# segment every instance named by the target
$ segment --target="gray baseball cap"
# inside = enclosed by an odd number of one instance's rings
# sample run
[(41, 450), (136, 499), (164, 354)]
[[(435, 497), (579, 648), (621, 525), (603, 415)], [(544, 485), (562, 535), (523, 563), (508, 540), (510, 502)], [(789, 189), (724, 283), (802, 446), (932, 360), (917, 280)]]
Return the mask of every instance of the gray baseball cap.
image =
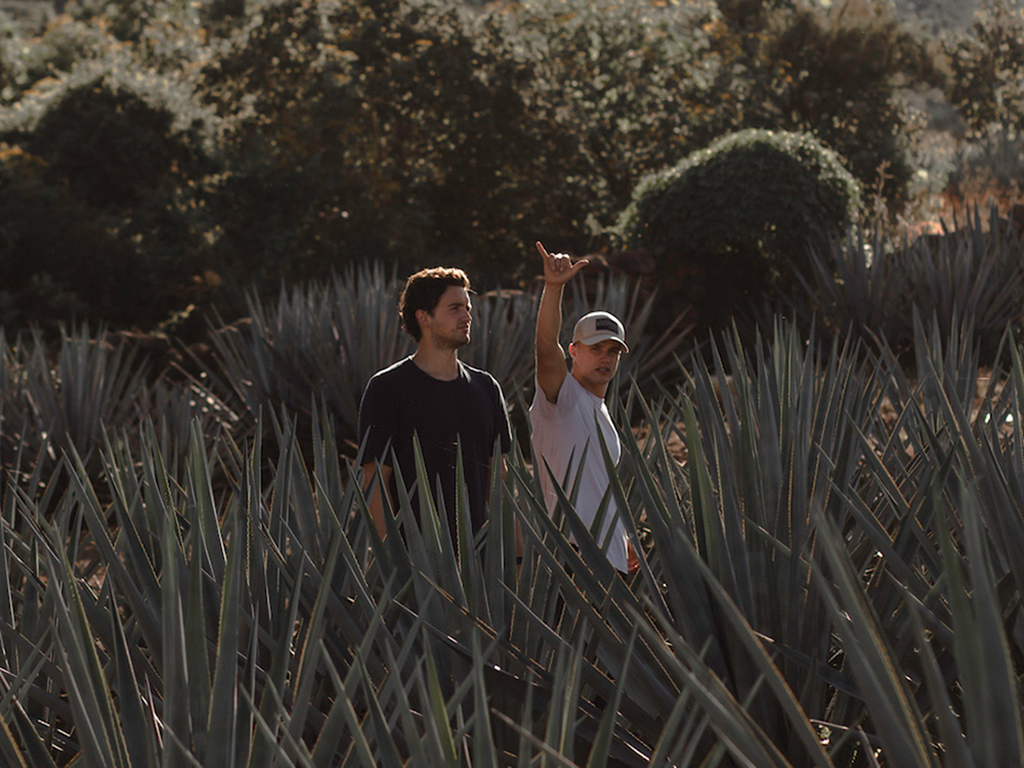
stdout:
[(623, 324), (613, 314), (603, 311), (595, 311), (587, 314), (579, 319), (575, 326), (573, 334), (573, 343), (582, 343), (589, 346), (605, 340), (614, 340), (621, 344), (627, 354), (629, 350), (625, 340), (625, 330)]

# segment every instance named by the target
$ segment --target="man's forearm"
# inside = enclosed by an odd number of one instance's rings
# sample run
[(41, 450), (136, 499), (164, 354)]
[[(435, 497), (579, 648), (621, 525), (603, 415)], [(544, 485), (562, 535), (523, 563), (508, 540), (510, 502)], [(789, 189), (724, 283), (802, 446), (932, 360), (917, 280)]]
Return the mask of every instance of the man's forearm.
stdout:
[(369, 488), (371, 493), (368, 503), (371, 518), (378, 533), (382, 539), (386, 537), (387, 531), (384, 514), (384, 496), (391, 472), (391, 467), (383, 466), (376, 483), (372, 482), (377, 474), (375, 463), (363, 464), (364, 476), (364, 491)]
[(546, 284), (542, 292), (538, 314), (536, 333), (536, 346), (538, 356), (551, 354), (564, 355), (559, 344), (558, 338), (562, 321), (562, 303), (563, 285), (556, 285)]
[(536, 378), (548, 402), (557, 402), (557, 397), (567, 373), (564, 351), (558, 341), (562, 318), (561, 301), (564, 285), (547, 283), (542, 294), (538, 315), (536, 334)]

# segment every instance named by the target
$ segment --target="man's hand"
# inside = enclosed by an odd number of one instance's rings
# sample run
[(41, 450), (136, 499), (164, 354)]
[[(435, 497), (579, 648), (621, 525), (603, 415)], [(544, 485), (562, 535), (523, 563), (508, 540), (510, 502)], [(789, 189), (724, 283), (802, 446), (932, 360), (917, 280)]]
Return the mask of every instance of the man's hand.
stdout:
[(563, 253), (549, 254), (540, 241), (536, 241), (536, 247), (543, 260), (544, 268), (544, 279), (546, 285), (566, 285), (578, 272), (589, 264), (588, 259), (582, 259), (573, 264), (571, 257)]

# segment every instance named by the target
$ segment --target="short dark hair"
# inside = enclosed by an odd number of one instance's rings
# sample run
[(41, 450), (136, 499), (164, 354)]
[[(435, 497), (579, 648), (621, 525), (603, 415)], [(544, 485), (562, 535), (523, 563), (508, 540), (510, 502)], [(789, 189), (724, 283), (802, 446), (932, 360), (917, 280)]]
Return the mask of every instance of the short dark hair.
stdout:
[(421, 309), (432, 313), (449, 286), (462, 287), (470, 291), (470, 281), (464, 270), (447, 267), (435, 267), (422, 270), (410, 276), (407, 281), (399, 302), (399, 311), (403, 327), (417, 342), (421, 339), (422, 332), (415, 313)]

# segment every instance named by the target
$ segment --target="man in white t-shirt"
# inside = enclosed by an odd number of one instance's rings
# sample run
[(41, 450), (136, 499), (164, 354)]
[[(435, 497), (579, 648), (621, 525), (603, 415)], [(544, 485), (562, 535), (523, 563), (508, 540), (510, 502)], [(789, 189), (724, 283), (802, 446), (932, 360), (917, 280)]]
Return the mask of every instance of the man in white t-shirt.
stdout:
[[(623, 324), (608, 312), (591, 312), (577, 321), (569, 351), (573, 362), (571, 376), (558, 338), (562, 317), (561, 305), (564, 286), (590, 262), (584, 259), (575, 263), (565, 254), (549, 254), (541, 243), (535, 245), (544, 262), (544, 287), (539, 308), (536, 332), (536, 391), (530, 411), (535, 459), (549, 514), (557, 505), (557, 495), (545, 462), (559, 482), (568, 477), (567, 496), (579, 473), (580, 481), (575, 510), (585, 524), (592, 525), (609, 485), (609, 478), (598, 432), (602, 435), (614, 462), (619, 460), (620, 446), (617, 434), (604, 401), (608, 386), (617, 370), (621, 354), (628, 352)], [(607, 558), (618, 571), (631, 572), (638, 564), (620, 517), (615, 499), (611, 496), (597, 540), (601, 545), (608, 539)]]

